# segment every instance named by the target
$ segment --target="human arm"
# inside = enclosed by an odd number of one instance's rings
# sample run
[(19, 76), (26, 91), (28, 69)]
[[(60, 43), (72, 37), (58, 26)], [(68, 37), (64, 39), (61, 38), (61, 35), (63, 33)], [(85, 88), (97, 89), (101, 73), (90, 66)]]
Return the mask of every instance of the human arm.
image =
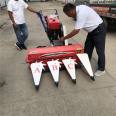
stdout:
[(28, 5), (27, 10), (31, 11), (30, 12), (36, 13), (38, 12), (31, 7), (29, 6)]
[(14, 27), (17, 27), (17, 23), (16, 25), (13, 15), (14, 14), (10, 11), (8, 11), (8, 13), (9, 17), (12, 22)]
[(25, 8), (26, 9), (30, 11), (31, 12), (36, 13), (38, 12), (26, 3), (27, 2), (22, 1)]
[(79, 33), (80, 29), (75, 29), (70, 32), (70, 33), (65, 36), (60, 38), (61, 41), (63, 41), (67, 39), (71, 38), (77, 34)]

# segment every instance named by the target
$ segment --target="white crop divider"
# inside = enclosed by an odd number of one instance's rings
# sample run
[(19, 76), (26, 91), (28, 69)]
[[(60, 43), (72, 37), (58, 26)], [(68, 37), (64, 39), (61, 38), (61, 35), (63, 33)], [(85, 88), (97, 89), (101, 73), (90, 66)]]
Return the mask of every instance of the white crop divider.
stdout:
[(94, 81), (95, 80), (92, 69), (89, 59), (88, 55), (85, 53), (81, 53), (83, 54), (77, 54), (77, 56), (83, 65), (90, 76), (90, 78)]
[(48, 61), (47, 63), (51, 73), (53, 77), (53, 79), (55, 83), (55, 84), (58, 88), (59, 80), (59, 74), (60, 62), (57, 60), (51, 60), (53, 61)]
[(40, 80), (41, 79), (42, 71), (44, 68), (44, 64), (42, 64), (42, 62), (37, 63), (39, 62), (35, 62), (36, 63), (32, 63), (30, 66), (32, 73), (35, 86), (35, 87), (38, 91), (39, 88)]
[(76, 62), (75, 64), (75, 59), (66, 59), (62, 60), (62, 61), (68, 72), (73, 82), (76, 83), (76, 79), (75, 66)]

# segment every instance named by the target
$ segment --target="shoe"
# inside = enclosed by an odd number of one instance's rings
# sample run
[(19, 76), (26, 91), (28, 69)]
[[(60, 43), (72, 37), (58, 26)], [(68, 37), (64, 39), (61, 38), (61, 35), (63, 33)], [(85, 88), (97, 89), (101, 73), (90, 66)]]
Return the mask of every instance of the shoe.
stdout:
[(27, 47), (23, 44), (21, 44), (22, 49), (28, 50), (27, 49)]
[(17, 49), (18, 50), (22, 50), (22, 49), (21, 45), (17, 42), (16, 44), (15, 42), (15, 45)]
[(103, 71), (97, 70), (94, 74), (94, 76), (98, 76), (97, 77), (101, 76), (105, 74), (105, 70)]

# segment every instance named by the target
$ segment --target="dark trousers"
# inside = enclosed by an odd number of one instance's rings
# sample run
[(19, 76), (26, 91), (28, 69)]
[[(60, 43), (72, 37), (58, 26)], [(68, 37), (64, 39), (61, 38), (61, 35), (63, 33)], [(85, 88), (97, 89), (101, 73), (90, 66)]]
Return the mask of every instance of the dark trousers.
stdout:
[(28, 30), (26, 24), (24, 23), (25, 24), (20, 24), (16, 26), (18, 27), (14, 27), (14, 29), (17, 39), (20, 44), (24, 44), (24, 43), (28, 36)]
[(92, 56), (92, 55), (94, 47), (96, 48), (96, 50), (98, 57), (98, 70), (102, 70), (101, 71), (105, 70), (105, 45), (106, 31), (106, 27), (104, 23), (103, 23), (99, 25), (96, 29), (89, 33), (88, 34), (86, 39), (85, 44), (84, 52), (88, 54), (90, 61)]

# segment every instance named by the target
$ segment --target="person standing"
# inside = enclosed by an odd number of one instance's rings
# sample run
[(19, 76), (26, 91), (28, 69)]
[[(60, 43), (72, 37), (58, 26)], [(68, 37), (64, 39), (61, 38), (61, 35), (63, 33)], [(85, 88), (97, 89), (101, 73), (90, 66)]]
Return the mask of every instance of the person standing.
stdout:
[(24, 10), (26, 9), (34, 13), (37, 13), (37, 11), (36, 11), (30, 7), (27, 3), (22, 0), (9, 0), (7, 7), (9, 16), (11, 20), (14, 30), (15, 33), (17, 38), (17, 41), (15, 45), (16, 46), (18, 50), (27, 49), (26, 45), (25, 47), (25, 42), (28, 37), (28, 29), (26, 23), (24, 14)]
[(76, 19), (75, 26), (75, 27), (70, 33), (65, 36), (60, 38), (61, 41), (65, 41), (63, 40), (68, 39), (74, 36), (79, 33), (80, 29), (83, 29), (88, 32), (88, 33), (85, 43), (84, 52), (88, 54), (90, 61), (91, 59), (94, 47), (96, 48), (96, 50), (98, 57), (98, 69), (95, 73), (94, 75), (96, 76), (100, 76), (104, 74), (105, 72), (105, 43), (106, 31), (106, 27), (103, 21), (99, 15), (91, 8), (85, 5), (81, 5), (75, 6), (74, 4), (68, 3), (63, 7), (63, 12), (69, 17), (71, 17), (75, 19)]

